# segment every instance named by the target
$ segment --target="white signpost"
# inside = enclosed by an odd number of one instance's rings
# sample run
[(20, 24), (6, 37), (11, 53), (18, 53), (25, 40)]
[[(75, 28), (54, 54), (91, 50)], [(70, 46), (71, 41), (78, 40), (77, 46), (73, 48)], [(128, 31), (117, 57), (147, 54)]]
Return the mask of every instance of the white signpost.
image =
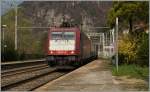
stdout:
[(115, 46), (116, 50), (116, 67), (118, 72), (118, 16), (116, 19), (116, 42)]

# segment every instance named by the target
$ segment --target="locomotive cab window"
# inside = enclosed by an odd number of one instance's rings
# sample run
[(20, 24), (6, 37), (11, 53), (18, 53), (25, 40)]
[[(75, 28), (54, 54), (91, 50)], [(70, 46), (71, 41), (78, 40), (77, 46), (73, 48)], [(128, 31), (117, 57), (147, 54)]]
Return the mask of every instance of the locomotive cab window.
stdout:
[(52, 32), (51, 35), (51, 39), (54, 40), (74, 40), (75, 38), (75, 32)]
[(64, 39), (67, 40), (74, 40), (75, 38), (75, 32), (64, 32)]
[(62, 39), (63, 35), (62, 36), (62, 32), (52, 32), (51, 35), (51, 39), (54, 40), (58, 40)]

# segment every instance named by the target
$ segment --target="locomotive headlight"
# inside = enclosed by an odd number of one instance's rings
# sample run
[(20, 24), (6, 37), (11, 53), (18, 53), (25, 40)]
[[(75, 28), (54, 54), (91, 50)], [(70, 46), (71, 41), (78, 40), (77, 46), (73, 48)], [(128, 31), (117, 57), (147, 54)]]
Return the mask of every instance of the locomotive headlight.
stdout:
[(71, 51), (71, 54), (74, 54), (74, 51)]

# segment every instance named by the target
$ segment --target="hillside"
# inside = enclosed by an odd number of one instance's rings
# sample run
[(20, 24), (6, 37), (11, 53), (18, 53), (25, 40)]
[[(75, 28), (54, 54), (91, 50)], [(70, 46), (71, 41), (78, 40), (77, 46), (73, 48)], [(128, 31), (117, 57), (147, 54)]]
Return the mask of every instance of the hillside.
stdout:
[(87, 2), (81, 1), (76, 2), (70, 1), (65, 2), (59, 1), (55, 2), (49, 1), (37, 1), (39, 2), (31, 1), (24, 1), (20, 6), (24, 8), (24, 14), (31, 20), (33, 25), (36, 26), (50, 26), (53, 24), (53, 20), (56, 24), (57, 25), (59, 25), (59, 22), (60, 24), (63, 17), (63, 16), (67, 16), (68, 18), (72, 19), (74, 23), (79, 24), (84, 23), (88, 25), (99, 26), (105, 26), (106, 24), (106, 15), (111, 6), (111, 2), (92, 2), (94, 1), (90, 2), (91, 1)]

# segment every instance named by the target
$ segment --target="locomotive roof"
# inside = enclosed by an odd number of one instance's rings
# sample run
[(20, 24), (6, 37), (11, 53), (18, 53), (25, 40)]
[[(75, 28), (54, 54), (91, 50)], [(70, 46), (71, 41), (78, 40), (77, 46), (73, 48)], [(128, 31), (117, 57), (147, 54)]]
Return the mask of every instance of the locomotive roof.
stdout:
[(80, 31), (80, 29), (76, 27), (63, 28), (55, 28), (57, 27), (49, 29), (52, 31)]

